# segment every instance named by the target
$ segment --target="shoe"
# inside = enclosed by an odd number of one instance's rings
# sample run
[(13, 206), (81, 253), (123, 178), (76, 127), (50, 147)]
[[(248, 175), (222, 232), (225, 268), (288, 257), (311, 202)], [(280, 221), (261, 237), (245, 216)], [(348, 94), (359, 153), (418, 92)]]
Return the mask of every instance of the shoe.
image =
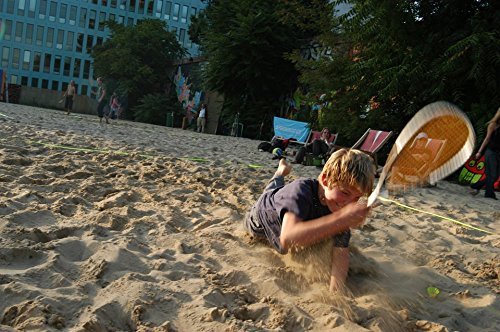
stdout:
[(485, 198), (490, 198), (491, 199), (498, 200), (495, 195), (490, 195), (492, 196), (488, 195), (485, 195)]

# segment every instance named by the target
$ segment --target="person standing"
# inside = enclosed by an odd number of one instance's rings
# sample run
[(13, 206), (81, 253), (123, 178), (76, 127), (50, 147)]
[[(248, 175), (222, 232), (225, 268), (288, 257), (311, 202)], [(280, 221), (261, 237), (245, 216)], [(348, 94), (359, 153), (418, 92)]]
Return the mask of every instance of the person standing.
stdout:
[(202, 131), (203, 133), (205, 132), (205, 128), (207, 115), (206, 104), (202, 104), (201, 108), (198, 115), (197, 124), (197, 131), (201, 133)]
[(485, 197), (497, 200), (495, 193), (494, 184), (500, 173), (500, 107), (496, 113), (496, 114), (488, 123), (486, 135), (478, 151), (474, 157), (478, 160), (484, 152), (485, 158), (485, 173), (486, 177), (484, 181), (479, 181), (471, 185), (472, 190), (471, 194), (477, 195), (482, 187), (485, 186)]
[(107, 95), (106, 86), (102, 78), (100, 77), (98, 78), (97, 79), (98, 87), (97, 97), (98, 105), (97, 110), (98, 116), (100, 119), (100, 123), (102, 123), (102, 120), (104, 116), (107, 124), (108, 123), (109, 124), (108, 114), (105, 114), (105, 108), (107, 104)]
[(72, 110), (74, 97), (75, 97), (76, 93), (75, 83), (74, 80), (71, 80), (63, 96), (65, 99), (65, 105), (64, 107), (67, 112), (68, 116)]

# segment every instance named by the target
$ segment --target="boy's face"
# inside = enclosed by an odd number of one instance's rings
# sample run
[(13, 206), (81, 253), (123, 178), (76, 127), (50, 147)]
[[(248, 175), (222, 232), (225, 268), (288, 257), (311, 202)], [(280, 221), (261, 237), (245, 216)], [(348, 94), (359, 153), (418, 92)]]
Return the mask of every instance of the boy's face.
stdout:
[(359, 198), (363, 196), (363, 193), (357, 188), (353, 186), (338, 184), (330, 190), (327, 185), (323, 186), (324, 190), (325, 198), (324, 202), (331, 212), (335, 212), (339, 210), (348, 204), (359, 200)]

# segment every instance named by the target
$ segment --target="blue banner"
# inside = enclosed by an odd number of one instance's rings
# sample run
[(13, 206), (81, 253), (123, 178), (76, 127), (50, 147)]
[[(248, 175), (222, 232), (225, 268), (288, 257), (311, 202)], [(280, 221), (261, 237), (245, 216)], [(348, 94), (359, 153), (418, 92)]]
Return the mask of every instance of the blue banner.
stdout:
[(275, 135), (285, 138), (293, 138), (302, 143), (306, 143), (307, 140), (311, 131), (309, 123), (286, 119), (284, 118), (274, 117), (274, 129)]

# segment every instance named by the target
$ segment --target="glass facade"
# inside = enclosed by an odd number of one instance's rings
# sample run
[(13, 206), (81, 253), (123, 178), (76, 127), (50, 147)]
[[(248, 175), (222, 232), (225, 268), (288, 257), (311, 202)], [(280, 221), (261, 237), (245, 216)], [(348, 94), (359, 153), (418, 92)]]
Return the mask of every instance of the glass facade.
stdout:
[(199, 47), (189, 40), (188, 30), (191, 16), (199, 13), (206, 5), (202, 0), (175, 0), (171, 1), (161, 0), (0, 0), (0, 48), (2, 69), (7, 70), (9, 83), (62, 91), (71, 80), (75, 80), (78, 94), (89, 95), (92, 87), (96, 85), (90, 54), (92, 47), (105, 41), (110, 35), (103, 23), (107, 20), (113, 20), (121, 24), (131, 25), (143, 18), (158, 18), (166, 21), (169, 31), (175, 32), (180, 44), (187, 49), (189, 57), (199, 56)]

